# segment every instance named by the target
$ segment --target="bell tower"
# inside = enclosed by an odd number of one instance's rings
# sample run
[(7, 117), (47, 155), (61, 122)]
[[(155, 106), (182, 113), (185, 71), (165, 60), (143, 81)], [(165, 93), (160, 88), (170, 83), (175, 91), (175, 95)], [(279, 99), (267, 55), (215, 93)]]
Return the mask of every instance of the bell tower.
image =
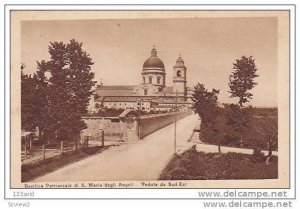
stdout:
[(180, 54), (179, 57), (176, 61), (176, 63), (173, 68), (173, 93), (176, 93), (177, 90), (177, 96), (187, 96), (186, 85), (187, 80), (186, 79), (186, 69), (187, 69), (184, 64), (184, 60), (182, 58)]

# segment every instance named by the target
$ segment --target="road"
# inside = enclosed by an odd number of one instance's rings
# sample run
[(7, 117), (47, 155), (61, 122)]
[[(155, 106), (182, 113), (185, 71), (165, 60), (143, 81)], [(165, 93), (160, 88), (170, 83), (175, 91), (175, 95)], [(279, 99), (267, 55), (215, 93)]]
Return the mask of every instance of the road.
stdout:
[[(162, 171), (171, 159), (174, 151), (174, 123), (157, 131), (134, 143), (126, 144), (116, 147), (112, 147), (105, 151), (88, 158), (66, 166), (58, 170), (33, 180), (35, 182), (83, 181), (112, 180), (157, 180)], [(178, 149), (187, 149), (188, 141), (198, 120), (198, 116), (193, 114), (182, 119), (177, 122), (177, 141)]]

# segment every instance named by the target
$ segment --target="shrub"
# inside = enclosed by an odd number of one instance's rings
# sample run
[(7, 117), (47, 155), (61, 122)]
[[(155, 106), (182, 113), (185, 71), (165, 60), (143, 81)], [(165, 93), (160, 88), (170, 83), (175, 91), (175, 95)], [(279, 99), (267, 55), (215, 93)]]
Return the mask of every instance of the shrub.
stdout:
[(224, 134), (223, 143), (221, 144), (226, 145), (238, 145), (239, 143), (239, 137), (235, 134), (230, 133), (226, 133)]
[(189, 179), (188, 176), (188, 171), (184, 168), (175, 168), (170, 174), (170, 180), (185, 180)]
[(263, 153), (262, 153), (260, 148), (255, 148), (252, 156), (252, 161), (255, 163), (257, 163), (265, 161), (265, 157)]

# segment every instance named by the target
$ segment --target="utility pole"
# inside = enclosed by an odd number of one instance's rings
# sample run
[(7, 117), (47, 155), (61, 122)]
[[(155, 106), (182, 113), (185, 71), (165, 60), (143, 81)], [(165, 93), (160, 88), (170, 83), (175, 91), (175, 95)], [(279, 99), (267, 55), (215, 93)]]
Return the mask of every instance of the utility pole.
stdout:
[(175, 124), (174, 133), (174, 154), (176, 154), (176, 143), (177, 137), (176, 139), (177, 135), (176, 137), (177, 122), (177, 97), (178, 91), (176, 88), (175, 103), (175, 122), (174, 126)]

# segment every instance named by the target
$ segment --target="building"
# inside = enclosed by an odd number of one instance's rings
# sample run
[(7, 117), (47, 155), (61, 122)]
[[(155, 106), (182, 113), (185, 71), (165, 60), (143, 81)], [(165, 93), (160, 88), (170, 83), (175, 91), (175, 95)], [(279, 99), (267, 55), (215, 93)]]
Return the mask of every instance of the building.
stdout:
[(135, 86), (106, 86), (101, 83), (101, 84), (97, 86), (93, 94), (90, 104), (90, 111), (95, 112), (102, 108), (130, 109), (148, 111), (146, 112), (155, 111), (173, 111), (176, 106), (181, 110), (183, 110), (191, 107), (192, 103), (191, 96), (192, 98), (192, 89), (187, 86), (187, 69), (181, 56), (178, 57), (173, 68), (173, 86), (166, 86), (166, 70), (163, 62), (157, 55), (157, 51), (155, 47), (152, 48), (150, 57), (144, 62), (142, 69), (142, 82)]

